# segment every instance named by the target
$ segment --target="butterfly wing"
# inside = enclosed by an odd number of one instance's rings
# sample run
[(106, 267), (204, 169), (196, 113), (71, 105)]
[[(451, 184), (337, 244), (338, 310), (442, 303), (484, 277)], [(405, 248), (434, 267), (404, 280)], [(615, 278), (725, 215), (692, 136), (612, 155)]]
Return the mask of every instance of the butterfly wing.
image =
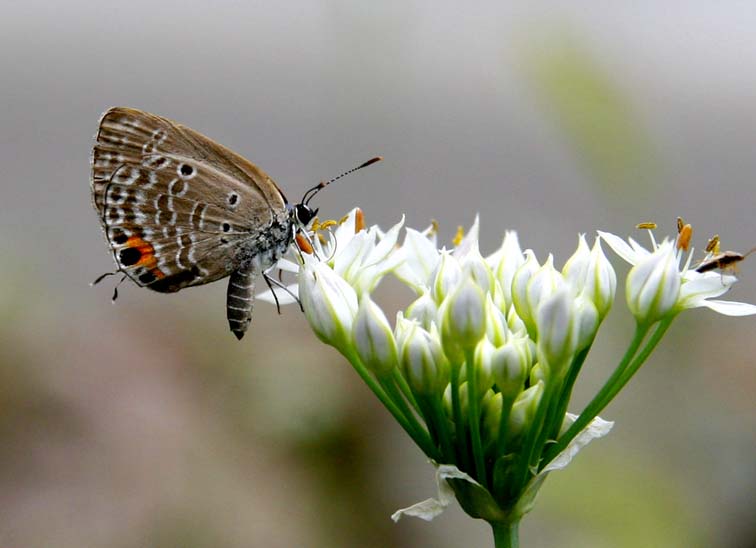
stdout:
[(193, 130), (164, 118), (134, 109), (118, 107), (107, 111), (101, 119), (92, 156), (92, 198), (118, 268), (138, 284), (162, 292), (173, 292), (189, 286), (204, 284), (229, 275), (238, 265), (238, 255), (245, 243), (260, 238), (274, 219), (285, 223), (287, 218), (285, 197), (267, 174), (240, 156)]

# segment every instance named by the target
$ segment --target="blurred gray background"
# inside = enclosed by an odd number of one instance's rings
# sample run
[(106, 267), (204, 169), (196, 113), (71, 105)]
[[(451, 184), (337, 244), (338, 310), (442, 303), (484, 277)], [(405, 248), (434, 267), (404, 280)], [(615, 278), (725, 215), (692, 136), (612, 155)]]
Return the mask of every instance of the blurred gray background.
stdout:
[[(442, 242), (481, 213), (483, 252), (493, 252), (509, 227), (542, 258), (553, 251), (560, 266), (575, 248), (578, 233), (603, 229), (629, 235), (638, 221), (655, 220), (671, 235), (678, 214), (693, 224), (697, 249), (718, 232), (726, 249), (744, 251), (756, 244), (756, 153), (756, 7), (750, 2), (479, 2), (465, 8), (455, 2), (124, 2), (44, 2), (4, 0), (0, 25), (0, 545), (9, 547), (490, 546), (490, 530), (454, 507), (432, 523), (388, 520), (392, 511), (434, 494), (433, 471), (341, 357), (315, 340), (297, 309), (258, 305), (250, 334), (240, 343), (228, 331), (224, 310), (225, 282), (163, 296), (124, 283), (117, 305), (110, 306), (111, 284), (90, 288), (87, 283), (113, 266), (88, 194), (89, 154), (99, 115), (109, 106), (124, 105), (152, 111), (195, 128), (261, 165), (294, 201), (306, 188), (379, 153), (385, 161), (331, 187), (316, 198), (323, 217), (338, 217), (358, 204), (369, 222), (389, 226), (406, 213), (408, 225), (420, 228), (437, 218)], [(602, 416), (617, 421), (612, 435), (588, 447), (567, 470), (552, 474), (521, 531), (523, 546), (602, 547), (751, 547), (756, 545), (755, 320), (727, 318), (702, 309), (682, 315), (647, 365)], [(577, 412), (610, 372), (631, 336), (631, 322), (621, 294), (578, 383), (572, 410)], [(741, 265), (742, 281), (727, 297), (756, 303), (754, 259)], [(378, 294), (387, 309), (405, 305), (409, 296), (389, 283)], [(612, 256), (622, 281), (628, 269)]]

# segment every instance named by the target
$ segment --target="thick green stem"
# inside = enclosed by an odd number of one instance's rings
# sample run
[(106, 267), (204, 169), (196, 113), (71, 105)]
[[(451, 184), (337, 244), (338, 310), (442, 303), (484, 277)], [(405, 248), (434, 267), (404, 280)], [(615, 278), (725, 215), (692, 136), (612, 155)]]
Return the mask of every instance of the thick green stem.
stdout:
[(468, 392), (468, 415), (471, 438), (472, 451), (476, 474), (476, 480), (485, 487), (488, 488), (487, 476), (485, 466), (485, 457), (482, 446), (480, 427), (480, 403), (477, 392), (477, 371), (474, 361), (474, 354), (472, 350), (467, 350), (466, 355), (467, 384)]
[(519, 548), (519, 536), (518, 532), (519, 522), (492, 522), (490, 524), (493, 530), (494, 538), (494, 544), (495, 548)]

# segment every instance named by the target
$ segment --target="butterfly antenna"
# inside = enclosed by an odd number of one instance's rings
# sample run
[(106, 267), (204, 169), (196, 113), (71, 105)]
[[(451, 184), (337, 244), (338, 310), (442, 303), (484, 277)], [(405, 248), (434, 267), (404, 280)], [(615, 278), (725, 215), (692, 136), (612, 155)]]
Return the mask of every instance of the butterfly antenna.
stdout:
[(371, 159), (354, 168), (351, 169), (327, 181), (322, 181), (313, 187), (307, 190), (302, 198), (302, 202), (304, 205), (308, 205), (309, 201), (321, 190), (332, 183), (358, 170), (362, 169), (382, 160), (382, 157), (378, 156)]

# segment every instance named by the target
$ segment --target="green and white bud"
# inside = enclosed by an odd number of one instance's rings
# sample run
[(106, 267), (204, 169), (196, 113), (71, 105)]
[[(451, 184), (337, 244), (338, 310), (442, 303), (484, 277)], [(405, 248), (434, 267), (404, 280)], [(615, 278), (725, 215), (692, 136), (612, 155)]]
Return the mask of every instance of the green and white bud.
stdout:
[(493, 382), (491, 365), (491, 358), (496, 349), (492, 343), (484, 336), (477, 346), (474, 353), (474, 361), (476, 384), (476, 394), (482, 395), (493, 386)]
[(480, 253), (476, 245), (474, 248), (461, 259), (461, 263), (463, 274), (467, 275), (482, 289), (484, 293), (488, 293), (493, 290), (495, 280), (490, 267)]
[(502, 410), (502, 394), (489, 390), (484, 397), (481, 406), (481, 432), (484, 443), (484, 450), (488, 448), (493, 443), (498, 439), (499, 433)]
[(517, 233), (513, 231), (506, 231), (503, 242), (499, 250), (487, 258), (488, 263), (491, 267), (495, 276), (499, 283), (503, 291), (504, 299), (509, 306), (512, 302), (512, 283), (516, 272), (525, 261), (525, 258), (519, 244)]
[(529, 380), (529, 385), (533, 386), (534, 385), (541, 381), (545, 384), (548, 382), (548, 370), (538, 362), (530, 369)]
[(628, 307), (639, 323), (652, 323), (658, 321), (673, 311), (680, 295), (681, 278), (672, 241), (664, 241), (656, 250), (639, 261), (629, 272), (626, 281), (626, 295)]
[(524, 252), (526, 260), (516, 271), (512, 280), (511, 289), (511, 296), (515, 311), (530, 333), (534, 335), (536, 332), (534, 315), (528, 303), (528, 288), (530, 280), (540, 268), (540, 266), (533, 251), (529, 249)]
[(486, 337), (497, 347), (503, 345), (509, 337), (509, 328), (507, 324), (507, 320), (505, 316), (494, 302), (490, 294), (487, 294), (485, 306), (486, 320)]
[(411, 303), (407, 309), (407, 317), (417, 321), (424, 329), (429, 330), (432, 323), (436, 321), (438, 310), (437, 305), (426, 290), (418, 299)]
[(396, 367), (398, 360), (397, 346), (392, 330), (381, 308), (372, 301), (368, 293), (364, 293), (360, 301), (358, 312), (354, 322), (353, 331), (354, 345), (361, 360), (366, 367), (380, 377), (387, 375)]
[(599, 314), (592, 300), (581, 294), (574, 300), (576, 324), (576, 351), (582, 350), (592, 344), (600, 324)]
[(507, 438), (509, 441), (521, 435), (531, 425), (544, 391), (544, 383), (540, 380), (536, 385), (532, 386), (519, 394), (514, 403), (510, 412)]
[(592, 301), (597, 310), (599, 324), (608, 313), (613, 303), (615, 297), (617, 281), (616, 274), (611, 264), (603, 252), (600, 238), (596, 238), (593, 248), (591, 249), (590, 258), (586, 271), (586, 276), (582, 294)]
[(494, 351), (491, 356), (491, 374), (494, 382), (500, 391), (507, 399), (511, 399), (521, 392), (530, 366), (529, 352), (525, 343), (517, 339), (513, 339)]
[(454, 288), (458, 285), (463, 276), (462, 268), (458, 260), (450, 253), (445, 250), (441, 252), (440, 258), (434, 272), (431, 277), (432, 282), (431, 289), (431, 295), (437, 304), (440, 305)]
[(573, 294), (578, 294), (584, 289), (586, 278), (586, 274), (590, 260), (591, 254), (584, 235), (580, 233), (578, 247), (574, 254), (567, 260), (562, 270), (562, 274), (564, 278), (573, 290)]
[(324, 342), (338, 348), (344, 348), (350, 341), (353, 321), (357, 313), (358, 305), (356, 292), (346, 281), (332, 270), (326, 263), (317, 262), (308, 264), (302, 268), (299, 278), (299, 294), (306, 317), (316, 335)]
[(404, 375), (413, 391), (419, 395), (428, 396), (442, 393), (449, 381), (449, 369), (443, 354), (438, 337), (433, 335), (418, 325), (413, 323), (403, 336), (403, 342), (400, 353)]
[(473, 350), (478, 343), (485, 334), (486, 330), (485, 299), (483, 290), (467, 275), (458, 285), (448, 299), (448, 304), (444, 302), (444, 315), (442, 319), (442, 336), (444, 340), (444, 347), (451, 346), (458, 346), (462, 349)]
[(568, 288), (564, 285), (558, 289), (545, 300), (538, 309), (537, 323), (539, 336), (537, 345), (538, 347), (539, 361), (545, 360), (547, 365), (554, 376), (558, 376), (563, 368), (570, 362), (576, 350), (575, 304)]

